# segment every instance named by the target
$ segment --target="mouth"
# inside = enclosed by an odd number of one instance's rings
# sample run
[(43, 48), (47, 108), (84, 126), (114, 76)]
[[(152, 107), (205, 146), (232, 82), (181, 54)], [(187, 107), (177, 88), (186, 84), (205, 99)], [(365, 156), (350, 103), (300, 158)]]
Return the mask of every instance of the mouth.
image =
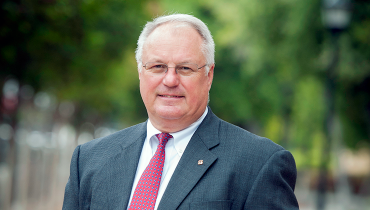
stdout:
[(184, 96), (170, 95), (159, 95), (160, 97), (171, 98), (183, 98)]

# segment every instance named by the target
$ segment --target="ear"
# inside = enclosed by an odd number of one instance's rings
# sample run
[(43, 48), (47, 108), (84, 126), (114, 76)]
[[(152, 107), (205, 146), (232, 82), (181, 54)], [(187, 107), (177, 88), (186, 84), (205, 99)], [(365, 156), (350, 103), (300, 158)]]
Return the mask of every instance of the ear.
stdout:
[(142, 69), (140, 67), (139, 63), (136, 65), (138, 66), (138, 70), (139, 80), (141, 80), (142, 73)]
[(211, 87), (213, 80), (214, 70), (215, 64), (212, 64), (210, 67), (209, 71), (207, 75), (208, 91), (212, 88)]

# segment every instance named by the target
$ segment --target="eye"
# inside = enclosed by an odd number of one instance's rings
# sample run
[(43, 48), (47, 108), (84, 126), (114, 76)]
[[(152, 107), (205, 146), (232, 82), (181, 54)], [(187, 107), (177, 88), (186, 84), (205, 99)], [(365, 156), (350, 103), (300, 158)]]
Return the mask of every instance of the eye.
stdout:
[(165, 69), (166, 67), (166, 65), (162, 64), (156, 64), (152, 66), (151, 65), (150, 69)]
[(193, 67), (184, 65), (181, 65), (180, 67), (179, 65), (177, 69), (181, 71), (194, 71)]

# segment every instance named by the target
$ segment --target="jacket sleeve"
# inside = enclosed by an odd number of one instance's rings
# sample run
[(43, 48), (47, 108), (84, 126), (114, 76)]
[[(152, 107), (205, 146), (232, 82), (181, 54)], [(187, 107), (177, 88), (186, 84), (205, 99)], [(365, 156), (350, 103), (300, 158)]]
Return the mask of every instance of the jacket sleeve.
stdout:
[(269, 158), (261, 169), (250, 191), (244, 207), (244, 209), (272, 210), (270, 209), (279, 210), (295, 210), (299, 209), (298, 203), (294, 193), (297, 174), (295, 162), (293, 157), (289, 151), (285, 150), (281, 150), (276, 152)]
[(79, 206), (79, 190), (80, 192), (79, 185), (79, 160), (80, 146), (77, 146), (72, 156), (70, 167), (70, 175), (68, 181), (66, 185), (64, 199), (63, 206), (62, 210), (75, 210), (80, 209)]

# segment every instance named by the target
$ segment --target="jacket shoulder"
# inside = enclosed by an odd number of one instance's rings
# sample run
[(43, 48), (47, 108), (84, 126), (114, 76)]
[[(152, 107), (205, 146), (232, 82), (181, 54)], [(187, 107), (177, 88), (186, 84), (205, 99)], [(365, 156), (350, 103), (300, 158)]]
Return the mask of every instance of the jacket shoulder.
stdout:
[(117, 146), (117, 144), (121, 144), (125, 145), (125, 143), (129, 143), (130, 142), (125, 141), (131, 137), (141, 136), (146, 130), (146, 122), (141, 123), (121, 130), (104, 137), (98, 138), (83, 144), (80, 146), (85, 150), (89, 150), (93, 149), (97, 147), (99, 148), (103, 146), (104, 147), (111, 145)]
[(146, 135), (146, 122), (144, 122), (124, 129), (116, 132), (107, 136), (101, 138), (95, 139), (79, 146), (79, 160), (82, 164), (87, 166), (90, 165), (97, 165), (104, 164), (105, 161), (121, 152), (123, 148), (125, 148), (129, 146), (133, 143), (140, 140), (145, 139)]
[(254, 153), (259, 156), (267, 157), (280, 150), (286, 150), (281, 146), (267, 138), (259, 136), (237, 126), (227, 122), (220, 119), (219, 133), (220, 143), (224, 143), (232, 147), (239, 147), (241, 152), (244, 151), (249, 151), (249, 153)]

